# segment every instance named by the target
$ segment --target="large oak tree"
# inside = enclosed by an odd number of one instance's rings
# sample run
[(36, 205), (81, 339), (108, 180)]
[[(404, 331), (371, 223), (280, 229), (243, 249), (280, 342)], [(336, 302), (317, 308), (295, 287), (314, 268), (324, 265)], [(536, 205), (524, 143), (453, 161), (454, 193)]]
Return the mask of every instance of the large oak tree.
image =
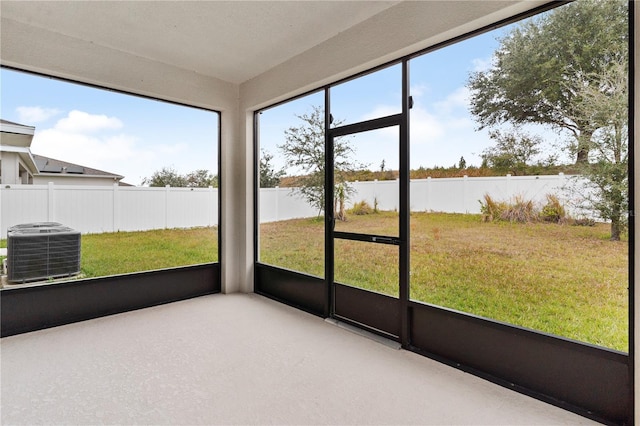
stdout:
[(579, 148), (576, 152), (576, 163), (588, 163), (588, 152), (592, 136), (598, 129), (597, 124), (581, 114), (580, 107), (584, 87), (592, 84), (591, 77), (605, 74), (608, 64), (628, 56), (628, 9), (626, 0), (579, 0), (523, 22), (515, 27), (501, 39), (490, 69), (472, 74), (469, 80), (469, 87), (471, 91), (471, 111), (482, 128), (508, 123), (515, 125), (530, 123), (549, 125), (557, 130), (565, 129), (570, 132)]

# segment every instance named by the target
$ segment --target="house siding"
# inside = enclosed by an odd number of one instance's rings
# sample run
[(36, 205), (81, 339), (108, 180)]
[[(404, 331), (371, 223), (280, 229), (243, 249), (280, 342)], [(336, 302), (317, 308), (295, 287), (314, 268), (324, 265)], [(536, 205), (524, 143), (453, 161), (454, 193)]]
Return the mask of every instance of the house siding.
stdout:
[(38, 185), (47, 185), (50, 181), (56, 185), (73, 185), (96, 186), (112, 186), (116, 182), (113, 177), (103, 177), (71, 176), (67, 175), (53, 176), (48, 175), (44, 176), (40, 175), (35, 175), (33, 178), (33, 184)]

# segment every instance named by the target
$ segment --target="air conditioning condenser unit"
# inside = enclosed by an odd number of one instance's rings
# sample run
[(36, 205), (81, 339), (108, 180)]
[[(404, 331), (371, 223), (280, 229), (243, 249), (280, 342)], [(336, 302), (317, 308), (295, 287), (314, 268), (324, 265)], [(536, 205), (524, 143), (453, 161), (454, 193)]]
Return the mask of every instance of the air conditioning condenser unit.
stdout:
[(13, 282), (23, 282), (75, 275), (80, 272), (81, 245), (81, 233), (56, 222), (42, 222), (17, 225), (8, 229), (7, 238), (7, 280)]

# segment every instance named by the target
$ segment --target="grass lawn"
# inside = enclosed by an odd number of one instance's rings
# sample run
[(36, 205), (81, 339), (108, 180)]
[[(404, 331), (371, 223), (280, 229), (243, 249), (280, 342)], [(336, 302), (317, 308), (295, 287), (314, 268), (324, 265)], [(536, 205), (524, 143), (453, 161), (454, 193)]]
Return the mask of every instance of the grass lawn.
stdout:
[[(471, 313), (477, 315), (623, 351), (628, 351), (628, 241), (614, 242), (608, 240), (609, 225), (601, 224), (591, 227), (562, 226), (551, 224), (482, 223), (478, 215), (427, 213), (413, 213), (411, 217), (411, 298)], [(262, 262), (317, 275), (323, 277), (323, 223), (315, 219), (301, 219), (264, 224), (260, 227), (261, 249), (260, 258)], [(341, 282), (391, 295), (397, 295), (397, 247), (336, 239), (336, 279)], [(349, 221), (338, 225), (341, 230), (356, 229), (360, 232), (384, 235), (397, 231), (397, 215), (389, 212), (363, 216), (349, 215)]]
[[(218, 261), (218, 236), (217, 227), (205, 228), (156, 230), (139, 232), (123, 232), (81, 235), (81, 278), (97, 277), (191, 265)], [(6, 240), (0, 240), (0, 248), (6, 247)]]
[(82, 235), (81, 270), (84, 277), (95, 277), (182, 266), (218, 261), (218, 243), (217, 228), (195, 228), (193, 229), (180, 229), (158, 230), (139, 232), (124, 232)]
[[(411, 217), (411, 298), (497, 320), (623, 351), (628, 351), (628, 241), (612, 242), (608, 240), (609, 225), (599, 224), (593, 227), (583, 227), (536, 224), (482, 223), (478, 215), (431, 213), (413, 213)], [(181, 266), (218, 261), (217, 228), (197, 228), (82, 235), (82, 276), (94, 277)], [(324, 276), (324, 227), (322, 219), (298, 219), (260, 225), (260, 262), (320, 276)], [(397, 247), (336, 239), (336, 281), (391, 295), (398, 295)], [(338, 223), (335, 229), (383, 235), (397, 233), (397, 214), (384, 212), (374, 215), (360, 216), (350, 215), (347, 223)], [(6, 247), (6, 240), (0, 240), (0, 247)]]

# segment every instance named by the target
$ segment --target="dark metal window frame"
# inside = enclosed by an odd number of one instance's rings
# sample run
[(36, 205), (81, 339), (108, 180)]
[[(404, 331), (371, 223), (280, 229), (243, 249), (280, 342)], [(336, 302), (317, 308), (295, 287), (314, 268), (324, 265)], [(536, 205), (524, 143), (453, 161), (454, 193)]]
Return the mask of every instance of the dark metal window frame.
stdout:
[[(424, 355), (504, 386), (600, 422), (615, 424), (632, 424), (634, 417), (634, 360), (635, 352), (634, 293), (635, 214), (629, 216), (629, 289), (628, 310), (629, 354), (624, 353), (461, 312), (409, 299), (409, 218), (407, 210), (400, 219), (400, 243), (405, 237), (406, 245), (401, 244), (400, 267), (400, 340), (404, 348)], [(259, 133), (257, 111), (254, 126), (254, 254), (256, 292), (323, 317), (333, 317), (333, 265), (326, 261), (324, 279), (259, 263), (259, 214), (258, 195)], [(403, 64), (402, 79), (403, 103), (401, 117), (407, 122), (401, 128), (408, 132), (399, 139), (408, 141), (410, 100), (408, 63), (412, 59), (502, 26), (513, 23), (569, 2), (553, 2), (417, 52), (270, 106), (265, 110), (319, 91), (325, 93), (325, 138), (331, 133), (330, 88), (399, 63)], [(631, 214), (635, 205), (634, 188), (634, 81), (634, 2), (629, 1), (629, 171), (629, 205)], [(334, 233), (329, 215), (325, 215), (325, 259), (332, 259)], [(402, 183), (404, 173), (406, 185), (401, 184), (401, 201), (408, 204), (408, 166), (400, 169)], [(409, 164), (409, 148), (401, 146), (400, 164)], [(329, 196), (333, 192), (332, 178), (327, 171), (324, 183)], [(332, 146), (326, 142), (326, 159), (333, 158)], [(363, 123), (344, 125), (343, 129), (355, 129)]]
[(222, 166), (221, 158), (222, 146), (221, 142), (222, 130), (221, 112), (191, 105), (109, 88), (3, 65), (0, 68), (83, 86), (206, 111), (214, 113), (218, 122), (217, 141), (218, 161), (218, 219), (217, 234), (218, 258), (216, 262), (157, 270), (135, 272), (126, 274), (67, 281), (57, 283), (6, 288), (0, 290), (0, 336), (4, 337), (123, 312), (220, 292), (221, 288), (221, 264), (223, 259), (221, 233), (222, 215)]
[[(373, 332), (401, 342), (405, 347), (409, 347), (408, 322), (407, 316), (401, 314), (405, 309), (409, 291), (409, 272), (407, 267), (409, 263), (409, 154), (408, 133), (409, 119), (408, 75), (409, 69), (408, 60), (401, 61), (402, 67), (402, 86), (403, 96), (402, 113), (337, 127), (331, 127), (330, 88), (325, 91), (327, 95), (325, 109), (329, 119), (325, 119), (326, 150), (325, 163), (325, 213), (325, 228), (327, 237), (325, 241), (325, 273), (328, 289), (329, 316), (365, 328)], [(334, 190), (334, 141), (337, 137), (357, 134), (396, 126), (399, 130), (397, 142), (400, 162), (399, 191), (399, 235), (394, 237), (335, 231), (335, 219), (333, 210)], [(335, 238), (340, 239), (398, 246), (399, 295), (397, 299), (382, 295), (376, 295), (335, 282), (334, 271)], [(368, 304), (351, 303), (363, 298), (371, 300)], [(367, 306), (374, 307), (367, 311)]]

